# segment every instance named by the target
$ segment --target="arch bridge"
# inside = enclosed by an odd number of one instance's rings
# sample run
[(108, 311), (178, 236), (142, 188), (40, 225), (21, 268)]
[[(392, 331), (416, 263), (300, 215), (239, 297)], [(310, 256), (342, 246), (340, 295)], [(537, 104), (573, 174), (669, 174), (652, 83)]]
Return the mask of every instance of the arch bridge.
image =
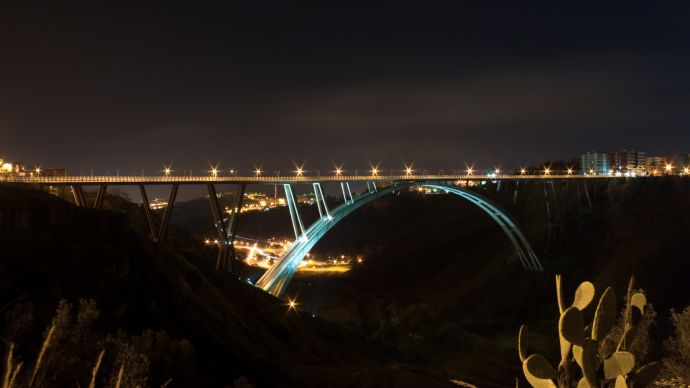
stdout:
[[(497, 205), (467, 187), (494, 181), (500, 191), (502, 182), (514, 182), (513, 200), (517, 198), (518, 188), (528, 182), (544, 182), (547, 212), (549, 208), (549, 184), (552, 189), (554, 181), (563, 181), (577, 185), (579, 196), (581, 184), (587, 200), (591, 207), (586, 181), (622, 179), (614, 176), (552, 175), (405, 175), (336, 176), (250, 177), (227, 176), (196, 177), (178, 176), (117, 176), (5, 177), (4, 182), (70, 187), (77, 206), (102, 207), (107, 188), (111, 186), (137, 186), (140, 192), (145, 216), (149, 227), (150, 237), (156, 244), (164, 241), (172, 211), (180, 185), (206, 185), (220, 249), (216, 261), (216, 270), (233, 272), (235, 265), (234, 242), (237, 222), (247, 184), (282, 185), (295, 239), (255, 285), (277, 297), (283, 295), (299, 264), (311, 249), (333, 226), (359, 208), (370, 202), (393, 192), (419, 186), (441, 190), (465, 199), (485, 212), (502, 230), (513, 246), (523, 268), (530, 271), (543, 271), (542, 264), (514, 220)], [(318, 207), (319, 217), (314, 223), (305, 228), (293, 191), (295, 184), (309, 185), (313, 188), (314, 201)], [(171, 189), (166, 208), (160, 222), (156, 222), (146, 190), (146, 185), (170, 185)], [(238, 191), (228, 217), (224, 217), (219, 204), (216, 187), (219, 183), (237, 185)], [(333, 209), (329, 209), (322, 185), (328, 183), (338, 185), (342, 196), (342, 203)], [(93, 205), (86, 204), (83, 186), (98, 186)], [(366, 184), (367, 189), (361, 193), (353, 193), (350, 183)]]

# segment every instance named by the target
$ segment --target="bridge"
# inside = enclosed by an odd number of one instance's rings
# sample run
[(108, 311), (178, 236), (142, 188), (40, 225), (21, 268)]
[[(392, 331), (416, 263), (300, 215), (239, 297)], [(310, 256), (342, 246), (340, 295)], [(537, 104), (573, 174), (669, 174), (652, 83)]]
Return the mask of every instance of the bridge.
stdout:
[[(486, 182), (495, 182), (499, 190), (503, 181), (514, 184), (514, 202), (521, 186), (529, 182), (542, 182), (546, 184), (544, 192), (547, 199), (547, 212), (549, 208), (547, 185), (553, 186), (554, 181), (572, 182), (576, 185), (582, 185), (584, 194), (591, 208), (587, 182), (592, 181), (630, 178), (611, 175), (577, 175), (570, 173), (564, 175), (542, 174), (538, 175), (520, 174), (456, 174), (416, 175), (409, 172), (401, 175), (353, 175), (305, 176), (300, 173), (292, 176), (221, 176), (214, 172), (211, 176), (119, 176), (5, 177), (4, 182), (13, 183), (70, 187), (77, 206), (87, 206), (83, 186), (98, 186), (92, 207), (101, 208), (108, 186), (138, 186), (151, 239), (158, 244), (164, 241), (179, 187), (183, 185), (205, 185), (207, 189), (220, 249), (215, 264), (217, 270), (232, 272), (235, 267), (235, 254), (234, 245), (237, 221), (247, 185), (282, 185), (290, 216), (295, 238), (284, 253), (254, 285), (279, 298), (283, 295), (299, 264), (315, 244), (336, 224), (362, 206), (388, 194), (413, 187), (422, 186), (444, 191), (466, 200), (484, 211), (500, 228), (513, 246), (523, 268), (529, 271), (543, 271), (543, 266), (524, 235), (510, 215), (488, 199), (468, 188)], [(293, 185), (311, 185), (320, 217), (311, 225), (305, 227), (293, 193)], [(167, 206), (160, 222), (156, 222), (146, 190), (147, 185), (170, 185), (171, 189)], [(229, 184), (237, 186), (239, 195), (235, 196), (229, 217), (224, 217), (219, 204), (216, 185)], [(323, 189), (324, 184), (338, 185), (343, 201), (335, 208), (329, 209)], [(366, 191), (359, 193), (354, 192), (349, 185), (353, 183), (366, 184)]]

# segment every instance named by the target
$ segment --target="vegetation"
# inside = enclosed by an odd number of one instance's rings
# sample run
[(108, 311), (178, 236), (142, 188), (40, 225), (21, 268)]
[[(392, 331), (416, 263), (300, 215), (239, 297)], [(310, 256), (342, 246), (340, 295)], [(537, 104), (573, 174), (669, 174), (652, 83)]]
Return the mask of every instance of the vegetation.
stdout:
[(665, 349), (668, 355), (663, 361), (664, 367), (661, 380), (663, 384), (676, 387), (681, 386), (685, 387), (690, 386), (690, 307), (686, 307), (682, 312), (671, 311), (671, 319), (675, 329), (675, 335), (665, 342)]
[(634, 278), (630, 278), (623, 317), (622, 334), (618, 335), (618, 341), (611, 341), (612, 330), (616, 324), (617, 306), (613, 289), (609, 286), (600, 297), (591, 324), (585, 326), (583, 313), (595, 298), (595, 288), (591, 282), (583, 282), (576, 290), (573, 303), (569, 308), (565, 306), (562, 294), (561, 277), (556, 275), (556, 289), (560, 317), (558, 326), (561, 360), (556, 370), (545, 358), (538, 354), (527, 355), (527, 328), (524, 324), (519, 331), (518, 347), (525, 377), (533, 387), (614, 387), (619, 388), (631, 386), (636, 387), (643, 387), (653, 383), (663, 366), (658, 362), (651, 362), (636, 368), (635, 339), (641, 328), (639, 324), (645, 314), (647, 303), (645, 294), (641, 292), (634, 292)]
[(121, 331), (113, 335), (104, 333), (100, 328), (100, 312), (95, 301), (81, 299), (76, 309), (66, 300), (60, 301), (50, 324), (45, 331), (36, 358), (30, 363), (22, 360), (20, 351), (28, 352), (31, 345), (25, 341), (27, 332), (31, 331), (34, 317), (29, 315), (32, 310), (31, 306), (23, 306), (9, 311), (5, 320), (17, 323), (10, 329), (11, 338), (3, 338), (6, 348), (2, 388), (86, 386), (91, 387), (132, 387), (165, 386), (178, 379), (181, 385), (193, 385), (196, 381), (194, 367), (196, 357), (189, 341), (172, 339), (164, 332), (146, 331), (138, 336), (127, 336)]

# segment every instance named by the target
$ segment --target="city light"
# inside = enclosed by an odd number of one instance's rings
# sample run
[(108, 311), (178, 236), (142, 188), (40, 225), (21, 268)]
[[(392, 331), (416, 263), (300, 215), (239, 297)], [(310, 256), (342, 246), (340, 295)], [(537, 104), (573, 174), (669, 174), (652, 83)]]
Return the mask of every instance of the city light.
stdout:
[(573, 175), (573, 170), (572, 168), (568, 168), (567, 171), (567, 175)]
[(685, 175), (689, 175), (690, 173), (690, 167), (684, 167), (683, 170), (683, 174)]
[(590, 169), (589, 172), (590, 175), (595, 175), (595, 173), (593, 169)]
[(544, 175), (550, 175), (551, 170), (549, 169), (551, 168), (545, 167), (544, 170)]
[(35, 173), (38, 175), (40, 175), (41, 169), (40, 167), (36, 167), (35, 169)]
[(674, 168), (672, 164), (666, 164), (665, 167), (666, 172), (670, 173), (673, 169)]
[(297, 310), (298, 303), (293, 299), (288, 299), (288, 309), (291, 310)]
[(501, 171), (500, 168), (496, 168), (494, 172), (494, 175), (499, 175)]

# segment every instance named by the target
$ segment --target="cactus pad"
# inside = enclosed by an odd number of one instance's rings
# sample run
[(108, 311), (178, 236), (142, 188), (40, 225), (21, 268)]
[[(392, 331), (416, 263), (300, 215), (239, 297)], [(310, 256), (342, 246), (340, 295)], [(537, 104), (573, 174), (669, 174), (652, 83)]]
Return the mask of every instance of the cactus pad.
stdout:
[(523, 363), (523, 371), (526, 378), (531, 385), (536, 388), (556, 388), (556, 384), (553, 380), (557, 375), (556, 371), (542, 355), (534, 354), (525, 359)]
[(596, 341), (602, 341), (608, 334), (615, 324), (617, 312), (617, 308), (615, 296), (613, 288), (608, 287), (600, 299), (596, 310), (592, 327), (592, 339)]
[(581, 311), (588, 307), (593, 300), (595, 296), (595, 287), (590, 281), (586, 281), (581, 283), (575, 292), (574, 300), (572, 306), (577, 308)]
[(604, 378), (611, 381), (620, 375), (626, 375), (632, 371), (635, 363), (635, 358), (632, 353), (623, 351), (616, 352), (605, 360), (603, 364), (604, 368)]

